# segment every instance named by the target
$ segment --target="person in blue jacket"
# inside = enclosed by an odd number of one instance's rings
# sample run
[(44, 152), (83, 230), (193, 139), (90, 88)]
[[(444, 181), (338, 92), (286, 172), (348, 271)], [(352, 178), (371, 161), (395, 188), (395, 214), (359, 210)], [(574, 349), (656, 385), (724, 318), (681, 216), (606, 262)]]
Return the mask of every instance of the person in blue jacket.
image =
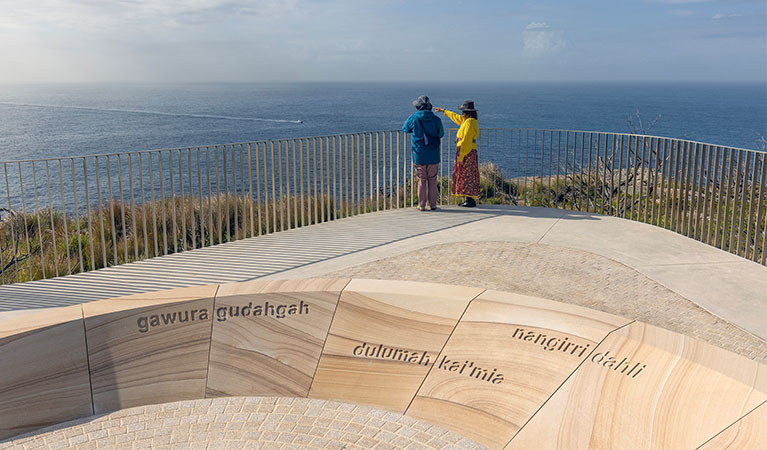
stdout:
[(440, 160), (440, 142), (444, 134), (444, 130), (441, 119), (432, 112), (432, 105), (428, 97), (424, 95), (411, 103), (418, 110), (406, 120), (402, 128), (403, 132), (412, 133), (412, 156), (418, 183), (418, 206), (421, 211), (426, 211), (427, 202), (431, 210), (437, 209), (437, 177)]

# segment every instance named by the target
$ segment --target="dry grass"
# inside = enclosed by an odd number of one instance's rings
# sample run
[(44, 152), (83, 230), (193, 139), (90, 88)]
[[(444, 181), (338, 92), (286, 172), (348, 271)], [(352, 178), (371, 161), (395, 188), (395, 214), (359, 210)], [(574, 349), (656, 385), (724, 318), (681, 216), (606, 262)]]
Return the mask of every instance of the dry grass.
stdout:
[[(258, 202), (245, 196), (226, 194), (204, 198), (178, 196), (141, 205), (123, 206), (119, 203), (108, 203), (90, 213), (76, 216), (49, 209), (26, 215), (5, 210), (0, 227), (0, 282), (7, 284), (87, 271), (231, 241), (372, 211), (418, 203), (415, 187), (409, 180), (401, 189), (375, 192), (362, 197), (337, 202), (328, 196), (287, 197), (276, 201)], [(765, 250), (765, 217), (767, 213), (767, 194), (753, 196), (763, 201), (761, 206), (750, 197), (751, 185), (741, 185), (727, 196), (726, 189), (715, 186), (700, 187), (676, 183), (671, 185), (658, 175), (639, 177), (625, 170), (620, 172), (598, 171), (557, 176), (505, 179), (498, 165), (484, 164), (480, 167), (481, 203), (554, 207), (618, 216), (662, 226), (757, 261)], [(442, 178), (439, 183), (440, 192), (447, 193), (449, 180)]]

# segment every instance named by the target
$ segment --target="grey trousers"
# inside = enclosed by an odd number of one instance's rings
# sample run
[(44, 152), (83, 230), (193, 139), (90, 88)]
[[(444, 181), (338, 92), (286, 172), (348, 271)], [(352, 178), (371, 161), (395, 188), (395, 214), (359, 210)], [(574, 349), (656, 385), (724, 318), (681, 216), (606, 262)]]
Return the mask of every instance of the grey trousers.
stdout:
[(437, 179), (439, 163), (435, 164), (423, 165), (414, 164), (418, 183), (418, 203), (420, 208), (425, 209), (427, 205), (431, 208), (435, 208), (437, 203)]

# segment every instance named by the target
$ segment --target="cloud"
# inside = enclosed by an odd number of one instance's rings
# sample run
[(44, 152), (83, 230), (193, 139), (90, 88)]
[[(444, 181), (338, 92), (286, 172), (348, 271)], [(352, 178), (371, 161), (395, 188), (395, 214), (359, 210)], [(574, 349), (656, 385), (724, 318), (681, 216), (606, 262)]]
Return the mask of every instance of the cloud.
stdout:
[(727, 14), (717, 13), (711, 18), (714, 20), (720, 20), (734, 18), (738, 17), (742, 17), (742, 15), (740, 14)]
[(535, 56), (541, 56), (559, 51), (563, 49), (567, 46), (567, 42), (562, 31), (554, 30), (545, 22), (532, 22), (527, 25), (523, 31), (523, 51), (526, 55)]
[(237, 17), (260, 16), (271, 20), (297, 11), (300, 0), (200, 0), (193, 1), (181, 0), (117, 0), (105, 1), (83, 0), (37, 0), (33, 2), (25, 0), (10, 0), (3, 2), (3, 10), (0, 14), (0, 27), (13, 24), (17, 27), (27, 27), (52, 26), (65, 29), (80, 30), (109, 30), (117, 27), (134, 25), (140, 23), (174, 27), (190, 23), (215, 23), (228, 18)]

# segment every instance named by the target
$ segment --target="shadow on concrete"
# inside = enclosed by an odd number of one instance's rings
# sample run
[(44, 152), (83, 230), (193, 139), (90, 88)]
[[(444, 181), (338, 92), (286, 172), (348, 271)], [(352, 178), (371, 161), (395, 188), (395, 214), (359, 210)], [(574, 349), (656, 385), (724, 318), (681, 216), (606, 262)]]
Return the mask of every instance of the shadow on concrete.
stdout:
[(132, 263), (115, 266), (84, 273), (43, 280), (0, 286), (0, 311), (67, 306), (97, 300), (145, 292), (198, 285), (252, 280), (281, 273), (414, 238), (497, 217), (521, 217), (563, 220), (599, 220), (603, 215), (541, 207), (519, 207), (503, 205), (481, 205), (476, 208), (464, 208), (450, 205), (431, 211), (420, 212), (415, 208), (403, 208), (356, 216), (231, 242), (201, 249), (195, 249)]
[(509, 216), (539, 218), (557, 218), (567, 220), (597, 220), (606, 216), (594, 213), (553, 208), (539, 207), (510, 206), (506, 205), (483, 205), (473, 208), (468, 208), (451, 205), (442, 207), (434, 211), (426, 211), (421, 214), (468, 214), (496, 216)]
[(340, 219), (335, 221), (254, 237), (220, 245), (162, 256), (142, 261), (100, 269), (95, 271), (36, 281), (0, 286), (0, 311), (68, 306), (103, 299), (145, 292), (199, 285), (253, 280), (372, 249), (400, 241), (441, 231), (491, 218), (490, 210), (483, 214), (453, 213), (451, 219), (445, 216), (438, 221), (415, 209), (409, 211), (401, 209)]

